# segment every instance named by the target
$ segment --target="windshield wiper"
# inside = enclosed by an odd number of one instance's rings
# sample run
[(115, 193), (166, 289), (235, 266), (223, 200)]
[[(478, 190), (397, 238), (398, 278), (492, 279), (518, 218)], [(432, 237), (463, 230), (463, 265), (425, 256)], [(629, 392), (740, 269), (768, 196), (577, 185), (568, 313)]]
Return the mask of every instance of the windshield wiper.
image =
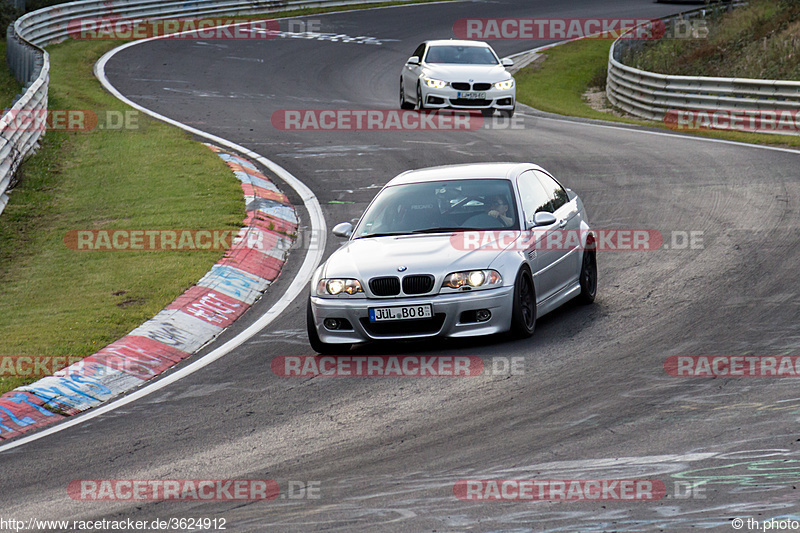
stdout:
[(432, 228), (420, 230), (416, 230), (412, 232), (416, 234), (423, 233), (443, 233), (450, 232), (473, 231), (482, 231), (478, 228), (454, 227), (441, 227), (439, 228)]
[(372, 233), (356, 237), (356, 241), (358, 239), (375, 237), (394, 236), (407, 235), (411, 233), (404, 231), (402, 232), (386, 232)]
[(410, 231), (398, 232), (382, 232), (363, 235), (356, 237), (356, 239), (375, 237), (394, 236), (398, 236), (418, 234), (439, 233), (457, 232), (466, 231), (490, 231), (479, 228), (456, 227), (439, 227), (435, 228), (430, 228)]

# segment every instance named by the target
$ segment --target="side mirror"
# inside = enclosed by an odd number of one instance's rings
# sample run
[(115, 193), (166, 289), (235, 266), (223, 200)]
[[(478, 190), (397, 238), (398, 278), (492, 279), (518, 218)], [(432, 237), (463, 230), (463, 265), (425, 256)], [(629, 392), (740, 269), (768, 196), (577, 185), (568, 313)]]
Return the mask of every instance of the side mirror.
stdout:
[(419, 65), (420, 63), (420, 58), (416, 56), (412, 56), (407, 60), (407, 64), (412, 65)]
[(546, 212), (537, 212), (534, 217), (533, 223), (533, 227), (537, 227), (548, 226), (556, 223), (557, 219), (552, 213)]
[(507, 67), (512, 67), (514, 64), (513, 60), (512, 60), (508, 58), (505, 58), (501, 60), (501, 62), (502, 66)]
[(332, 232), (335, 236), (343, 238), (348, 238), (352, 235), (353, 225), (349, 222), (343, 222), (338, 224), (333, 228)]

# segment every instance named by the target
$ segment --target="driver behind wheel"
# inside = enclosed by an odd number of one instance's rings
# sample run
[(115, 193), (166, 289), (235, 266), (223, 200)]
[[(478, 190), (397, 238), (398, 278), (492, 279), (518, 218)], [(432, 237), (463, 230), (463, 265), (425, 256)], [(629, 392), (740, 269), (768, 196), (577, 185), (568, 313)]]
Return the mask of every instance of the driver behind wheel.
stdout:
[(509, 209), (508, 201), (501, 195), (488, 196), (486, 204), (489, 208), (488, 215), (501, 221), (505, 227), (510, 227), (513, 223), (513, 218), (506, 215)]

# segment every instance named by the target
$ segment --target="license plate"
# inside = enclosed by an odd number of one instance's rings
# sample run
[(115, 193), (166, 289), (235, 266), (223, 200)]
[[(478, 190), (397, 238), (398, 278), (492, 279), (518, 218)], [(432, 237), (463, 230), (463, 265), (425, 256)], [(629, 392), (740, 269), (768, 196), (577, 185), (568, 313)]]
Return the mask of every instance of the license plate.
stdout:
[(369, 308), (370, 322), (390, 321), (416, 319), (432, 318), (432, 304), (423, 304), (421, 305), (414, 305), (374, 308)]
[(486, 99), (486, 93), (484, 92), (458, 92), (458, 99)]

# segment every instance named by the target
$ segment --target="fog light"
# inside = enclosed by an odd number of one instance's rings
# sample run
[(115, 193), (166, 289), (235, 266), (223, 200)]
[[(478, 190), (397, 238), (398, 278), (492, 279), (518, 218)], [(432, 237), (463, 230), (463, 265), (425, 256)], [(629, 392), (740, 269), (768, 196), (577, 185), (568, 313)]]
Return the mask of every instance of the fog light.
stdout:
[(340, 321), (338, 319), (334, 318), (326, 318), (323, 322), (324, 327), (329, 330), (335, 330), (340, 329), (341, 325)]
[(476, 312), (476, 317), (479, 322), (483, 322), (488, 321), (491, 317), (491, 313), (489, 310), (485, 309), (481, 309)]

